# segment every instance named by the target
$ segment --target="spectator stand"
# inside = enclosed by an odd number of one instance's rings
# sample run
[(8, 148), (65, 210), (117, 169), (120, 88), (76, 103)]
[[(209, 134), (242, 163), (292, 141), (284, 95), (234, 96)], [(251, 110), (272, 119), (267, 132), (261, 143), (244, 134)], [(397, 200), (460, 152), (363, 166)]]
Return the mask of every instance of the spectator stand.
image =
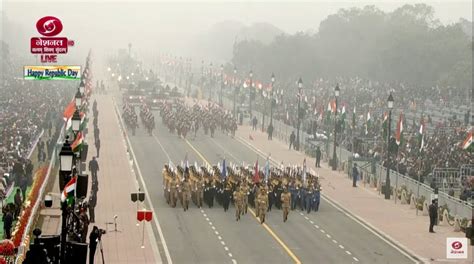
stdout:
[[(15, 189), (15, 182), (13, 177), (11, 177), (12, 173), (5, 173), (0, 180), (0, 197), (1, 201), (0, 202), (2, 207), (10, 203), (14, 203)], [(43, 128), (41, 131), (32, 143), (30, 149), (24, 157), (26, 159), (30, 159), (33, 154), (35, 149), (37, 145), (44, 133)], [(0, 237), (4, 238), (3, 237), (4, 233), (3, 225), (3, 221), (0, 221)], [(30, 190), (31, 186), (28, 186), (26, 193), (26, 197)], [(3, 217), (3, 209), (0, 213), (0, 217)], [(14, 219), (14, 223), (18, 220)]]

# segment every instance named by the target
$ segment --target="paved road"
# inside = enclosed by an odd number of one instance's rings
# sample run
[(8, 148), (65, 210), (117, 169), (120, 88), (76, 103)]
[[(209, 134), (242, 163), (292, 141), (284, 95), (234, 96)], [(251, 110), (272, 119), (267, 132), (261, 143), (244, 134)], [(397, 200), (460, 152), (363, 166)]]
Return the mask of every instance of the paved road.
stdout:
[[(319, 212), (308, 214), (297, 211), (291, 212), (287, 223), (282, 223), (282, 212), (274, 209), (267, 217), (266, 225), (260, 225), (251, 213), (243, 217), (241, 222), (235, 222), (233, 208), (226, 214), (222, 208), (196, 208), (193, 204), (189, 211), (185, 212), (180, 208), (170, 208), (163, 198), (162, 178), (161, 173), (164, 164), (170, 160), (175, 163), (180, 162), (187, 156), (190, 163), (218, 163), (225, 157), (227, 162), (242, 163), (254, 163), (258, 155), (237, 140), (218, 133), (214, 139), (199, 133), (196, 139), (182, 140), (162, 126), (158, 112), (154, 112), (157, 125), (154, 136), (149, 136), (142, 130), (138, 130), (136, 135), (129, 137), (157, 216), (172, 259), (174, 263), (289, 263), (293, 262), (312, 263), (413, 263), (410, 259), (367, 230), (331, 205), (322, 202)], [(258, 163), (263, 164), (261, 157)]]

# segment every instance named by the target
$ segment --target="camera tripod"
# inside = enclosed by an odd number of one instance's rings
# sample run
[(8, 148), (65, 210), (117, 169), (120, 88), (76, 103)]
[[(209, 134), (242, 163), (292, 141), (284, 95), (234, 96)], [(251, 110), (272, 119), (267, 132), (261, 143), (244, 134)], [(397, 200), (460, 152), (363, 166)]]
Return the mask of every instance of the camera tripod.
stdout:
[(117, 216), (114, 216), (114, 222), (107, 222), (105, 223), (107, 228), (110, 225), (114, 225), (114, 230), (109, 231), (111, 232), (123, 232), (119, 230), (118, 231), (117, 224), (117, 220), (116, 222)]
[(105, 264), (105, 261), (103, 252), (103, 248), (102, 243), (100, 237), (99, 240), (99, 244), (101, 255), (102, 260), (102, 264)]

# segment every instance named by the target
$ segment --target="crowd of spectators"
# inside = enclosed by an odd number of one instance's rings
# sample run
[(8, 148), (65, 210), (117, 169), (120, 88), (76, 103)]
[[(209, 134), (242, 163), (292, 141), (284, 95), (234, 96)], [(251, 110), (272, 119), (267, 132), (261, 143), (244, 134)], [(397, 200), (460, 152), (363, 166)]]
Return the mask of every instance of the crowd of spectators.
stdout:
[[(54, 82), (50, 81), (30, 81), (19, 78), (4, 75), (0, 88), (1, 95), (0, 100), (0, 175), (11, 172), (16, 162), (25, 163), (29, 153), (43, 131), (44, 135), (52, 138), (56, 138), (51, 133), (59, 133), (59, 128), (63, 124), (62, 115), (64, 109), (70, 99), (72, 98), (74, 89), (72, 84), (61, 81)], [(51, 145), (54, 144), (51, 139), (47, 145), (48, 153), (52, 150)], [(39, 159), (44, 160), (44, 156), (38, 155)]]
[[(470, 103), (467, 89), (456, 89), (449, 87), (417, 87), (401, 84), (374, 82), (357, 78), (350, 78), (331, 81), (320, 79), (309, 85), (304, 85), (301, 107), (304, 113), (301, 124), (302, 130), (310, 134), (323, 133), (331, 138), (334, 127), (334, 123), (327, 118), (328, 103), (334, 99), (335, 83), (338, 83), (341, 91), (338, 103), (338, 112), (344, 105), (346, 113), (345, 125), (338, 127), (339, 133), (338, 142), (348, 149), (352, 150), (354, 138), (357, 143), (354, 150), (359, 156), (372, 157), (382, 159), (386, 154), (386, 140), (383, 136), (383, 116), (387, 110), (387, 98), (391, 91), (395, 99), (392, 120), (391, 133), (394, 138), (399, 115), (403, 112), (404, 128), (403, 136), (405, 140), (399, 146), (394, 157), (397, 161), (390, 164), (394, 169), (415, 179), (427, 177), (435, 168), (459, 168), (464, 164), (474, 164), (474, 158), (471, 152), (461, 149), (460, 144), (466, 137), (470, 128), (469, 120), (470, 114)], [(274, 96), (277, 102), (274, 110), (274, 117), (296, 128), (297, 124), (298, 87), (294, 80), (283, 85), (274, 85)], [(265, 105), (267, 114), (269, 113), (269, 96), (257, 91), (255, 106), (261, 113)], [(420, 151), (419, 130), (422, 121), (424, 125), (424, 148)], [(354, 107), (356, 108), (356, 126), (352, 128), (352, 115)], [(370, 125), (367, 125), (367, 115), (369, 111), (371, 116)], [(458, 114), (453, 115), (450, 109), (456, 109)], [(332, 120), (334, 113), (330, 113)]]

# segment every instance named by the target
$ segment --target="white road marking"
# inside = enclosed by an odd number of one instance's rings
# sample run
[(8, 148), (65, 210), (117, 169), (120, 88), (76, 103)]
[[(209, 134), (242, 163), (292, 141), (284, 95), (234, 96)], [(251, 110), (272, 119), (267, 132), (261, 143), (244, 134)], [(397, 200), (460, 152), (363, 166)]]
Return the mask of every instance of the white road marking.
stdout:
[(352, 258), (357, 262), (360, 261), (355, 257)]
[(224, 249), (227, 251), (229, 251), (229, 248), (225, 246)]
[(311, 219), (310, 222), (311, 224), (315, 224), (314, 223)]
[(328, 234), (325, 235), (329, 238), (330, 238), (332, 237)]
[[(342, 213), (346, 214), (349, 218), (359, 224), (379, 238), (386, 243), (391, 246), (411, 260), (417, 264), (421, 262), (415, 258), (420, 258), (419, 256), (399, 243), (399, 242), (380, 230), (369, 223), (365, 223), (361, 217), (347, 209), (341, 205), (336, 201), (322, 193), (322, 199), (323, 199), (335, 208)], [(245, 146), (262, 157), (262, 158), (266, 158), (266, 155), (263, 151), (249, 143), (242, 137), (236, 137), (237, 141), (241, 142)], [(280, 162), (272, 158), (269, 158), (274, 165), (279, 166)], [(353, 215), (350, 215), (346, 212), (349, 212)], [(398, 245), (394, 244), (398, 242)]]
[(234, 259), (232, 259), (232, 262), (233, 264), (237, 264), (237, 261)]
[(306, 220), (310, 220), (309, 219), (306, 215), (305, 218)]
[(347, 254), (350, 255), (351, 255), (351, 252), (350, 251), (346, 251)]
[(221, 243), (224, 247), (225, 246), (225, 242), (223, 241), (221, 241)]
[(229, 255), (227, 256), (232, 257), (232, 254), (230, 253), (227, 254)]
[(339, 247), (342, 249), (344, 249), (344, 246), (340, 244)]
[(337, 244), (338, 242), (337, 241), (333, 239), (333, 241), (332, 239), (333, 243)]
[[(206, 217), (207, 217), (207, 214), (204, 213), (203, 216)], [(201, 211), (202, 211), (202, 210), (201, 209)]]
[(213, 226), (210, 227), (214, 230), (215, 230), (215, 227)]
[(201, 213), (204, 213), (204, 210), (201, 209)]
[(324, 233), (326, 232), (322, 229), (319, 230), (323, 233)]
[(209, 225), (213, 226), (211, 225), (213, 225), (212, 222), (209, 221), (209, 223), (208, 221)]
[(315, 228), (319, 229), (319, 226), (318, 225), (314, 225), (315, 227)]
[(219, 232), (217, 231), (214, 232), (216, 233), (214, 234), (219, 235)]
[(217, 239), (222, 240), (222, 237), (220, 236), (217, 237), (219, 238)]
[(209, 222), (210, 221), (209, 218), (206, 217), (206, 220)]

